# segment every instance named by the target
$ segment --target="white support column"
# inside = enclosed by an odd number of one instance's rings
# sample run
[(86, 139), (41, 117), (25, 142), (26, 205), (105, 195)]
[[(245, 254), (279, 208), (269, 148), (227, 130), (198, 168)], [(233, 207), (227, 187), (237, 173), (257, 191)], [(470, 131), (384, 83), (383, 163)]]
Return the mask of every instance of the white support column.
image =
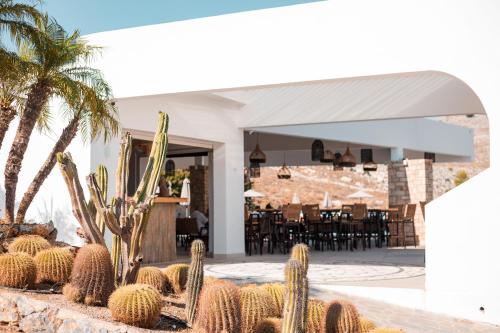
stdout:
[(213, 251), (214, 255), (223, 255), (244, 254), (244, 211), (243, 206), (244, 202), (243, 167), (244, 158), (243, 137), (243, 130), (236, 140), (214, 146), (213, 157), (213, 205), (214, 209), (213, 220)]
[(402, 161), (404, 158), (404, 149), (400, 147), (393, 147), (395, 148), (391, 148), (390, 152), (391, 156), (391, 161)]

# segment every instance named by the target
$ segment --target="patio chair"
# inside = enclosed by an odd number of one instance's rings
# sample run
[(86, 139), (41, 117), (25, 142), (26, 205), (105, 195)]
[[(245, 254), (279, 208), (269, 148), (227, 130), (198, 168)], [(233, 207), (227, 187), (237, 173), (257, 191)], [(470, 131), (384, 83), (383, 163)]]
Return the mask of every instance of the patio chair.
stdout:
[(405, 214), (403, 220), (404, 238), (403, 242), (405, 249), (406, 247), (408, 238), (412, 238), (413, 240), (413, 244), (416, 248), (417, 242), (415, 226), (414, 220), (416, 212), (416, 209), (417, 205), (415, 204), (408, 204), (406, 205)]
[(301, 233), (303, 226), (301, 223), (302, 204), (290, 204), (283, 208), (284, 228), (287, 250), (288, 253), (290, 247), (297, 243), (300, 243), (302, 238)]
[(354, 244), (354, 248), (357, 248), (357, 244), (360, 239), (364, 250), (366, 249), (365, 230), (365, 224), (368, 219), (368, 215), (367, 204), (359, 204), (354, 204), (352, 211), (352, 217), (349, 224), (349, 232), (348, 237), (351, 241), (351, 245), (350, 248), (352, 252)]
[(320, 247), (320, 227), (323, 221), (320, 209), (318, 203), (313, 205), (304, 205), (302, 209), (304, 218), (304, 222), (305, 230), (303, 242), (307, 244), (312, 241), (314, 248), (319, 249)]
[(250, 257), (252, 254), (252, 247), (257, 251), (258, 246), (262, 255), (262, 250), (260, 247), (261, 242), (260, 241), (260, 230), (261, 218), (260, 214), (249, 214), (249, 217), (247, 221), (245, 221), (245, 248), (246, 252)]
[(397, 210), (391, 210), (388, 212), (387, 225), (388, 232), (387, 241), (387, 246), (390, 247), (396, 246), (400, 247), (400, 240), (402, 244), (405, 238), (404, 234), (403, 221), (405, 206), (403, 205), (393, 205), (389, 207)]

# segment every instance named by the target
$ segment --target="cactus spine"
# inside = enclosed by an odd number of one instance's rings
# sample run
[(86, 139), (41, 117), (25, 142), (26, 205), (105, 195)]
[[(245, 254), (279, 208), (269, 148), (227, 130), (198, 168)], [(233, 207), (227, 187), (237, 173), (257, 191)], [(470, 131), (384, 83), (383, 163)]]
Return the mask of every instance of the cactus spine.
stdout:
[(241, 289), (241, 293), (240, 297), (241, 301), (241, 311), (242, 329), (242, 333), (254, 333), (257, 325), (260, 321), (268, 317), (272, 316), (275, 311), (272, 299), (269, 293), (262, 289), (255, 286), (248, 286)]
[(192, 326), (195, 320), (198, 303), (198, 300), (203, 283), (203, 263), (205, 252), (205, 246), (202, 240), (193, 240), (191, 247), (191, 261), (188, 273), (188, 278), (186, 286), (186, 305), (185, 309), (188, 326)]
[(348, 333), (361, 333), (361, 327), (358, 313), (354, 305), (345, 301), (332, 301), (325, 306), (325, 310), (321, 325), (321, 333), (339, 332)]
[(120, 287), (110, 296), (109, 303), (109, 308), (114, 319), (123, 323), (144, 328), (152, 328), (159, 320), (161, 310), (162, 302), (160, 293), (154, 288), (149, 285), (141, 284), (132, 284)]
[(239, 288), (230, 282), (224, 282), (220, 281), (209, 285), (204, 288), (199, 300), (199, 308), (195, 324), (195, 329), (197, 332), (212, 333), (241, 333), (240, 298)]
[(273, 308), (275, 309), (275, 313), (272, 315), (276, 317), (281, 317), (283, 312), (284, 296), (285, 291), (285, 287), (283, 284), (279, 283), (268, 283), (261, 286), (259, 287), (265, 290), (271, 295), (273, 304), (274, 304)]
[(360, 319), (361, 333), (367, 333), (376, 328), (376, 325), (370, 320), (364, 317), (360, 317)]
[(73, 265), (73, 254), (67, 249), (55, 247), (38, 252), (34, 259), (36, 265), (37, 277), (37, 282), (66, 283), (70, 277)]
[[(99, 164), (96, 170), (96, 179), (99, 191), (100, 191), (104, 202), (107, 202), (108, 174), (107, 170), (105, 166), (101, 164)], [(96, 223), (98, 228), (100, 232), (104, 235), (105, 227), (104, 217), (99, 213), (97, 211), (96, 218)]]
[(306, 332), (309, 333), (320, 333), (321, 321), (324, 314), (324, 308), (325, 304), (323, 301), (312, 299), (308, 301), (308, 312)]
[(162, 271), (165, 276), (169, 287), (175, 294), (181, 294), (185, 290), (188, 277), (189, 265), (184, 263), (180, 263), (178, 264), (174, 264), (167, 267)]
[(149, 285), (153, 287), (161, 293), (163, 292), (165, 288), (166, 280), (160, 269), (156, 267), (144, 267), (139, 269), (136, 283), (141, 284), (145, 284)]
[(262, 320), (257, 326), (255, 332), (258, 333), (281, 333), (282, 327), (282, 319), (280, 318), (270, 318), (272, 317)]
[(0, 285), (5, 287), (22, 288), (31, 287), (34, 285), (36, 277), (36, 266), (32, 257), (26, 253), (20, 252), (15, 252), (13, 253), (7, 253), (0, 255)]
[(9, 252), (21, 252), (26, 253), (31, 256), (35, 256), (39, 251), (50, 248), (50, 244), (47, 240), (40, 236), (36, 235), (24, 235), (15, 238), (9, 246), (8, 249)]
[(96, 244), (89, 244), (82, 247), (78, 252), (74, 261), (73, 269), (71, 274), (70, 283), (66, 284), (63, 290), (64, 295), (70, 300), (74, 302), (83, 303), (87, 305), (98, 305), (103, 306), (107, 304), (108, 299), (114, 288), (113, 274), (110, 256), (107, 249), (104, 246)]
[(292, 249), (291, 258), (299, 261), (302, 265), (304, 272), (304, 287), (303, 291), (304, 293), (302, 298), (303, 304), (303, 321), (301, 330), (305, 333), (307, 326), (307, 322), (308, 314), (307, 316), (308, 308), (308, 293), (309, 289), (307, 275), (309, 263), (309, 250), (307, 244), (296, 244)]
[(284, 307), (283, 312), (283, 320), (282, 333), (303, 333), (302, 329), (304, 320), (303, 316), (304, 312), (302, 308), (304, 304), (303, 300), (305, 275), (303, 267), (299, 261), (290, 258), (285, 267), (285, 279), (286, 283)]

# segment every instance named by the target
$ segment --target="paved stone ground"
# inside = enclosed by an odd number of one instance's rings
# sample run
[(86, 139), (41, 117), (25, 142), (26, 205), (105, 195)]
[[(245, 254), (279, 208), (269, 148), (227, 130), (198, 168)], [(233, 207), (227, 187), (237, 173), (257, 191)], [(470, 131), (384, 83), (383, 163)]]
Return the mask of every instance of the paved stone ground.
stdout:
[[(402, 328), (408, 333), (500, 333), (500, 327), (449, 317), (442, 315), (400, 306), (364, 297), (349, 295), (340, 292), (334, 289), (341, 289), (374, 287), (369, 289), (392, 288), (403, 288), (401, 297), (405, 297), (404, 290), (418, 294), (423, 291), (425, 282), (425, 251), (421, 249), (384, 249), (373, 248), (367, 251), (311, 252), (310, 267), (308, 274), (310, 281), (310, 295), (326, 300), (337, 299), (348, 299), (356, 305), (362, 314), (374, 321), (377, 325)], [(233, 280), (238, 283), (259, 283), (275, 281), (283, 281), (283, 267), (289, 256), (278, 254), (264, 254), (260, 255), (219, 258), (208, 258), (205, 266), (207, 275), (215, 276)], [(188, 258), (181, 255), (178, 261), (186, 261)]]

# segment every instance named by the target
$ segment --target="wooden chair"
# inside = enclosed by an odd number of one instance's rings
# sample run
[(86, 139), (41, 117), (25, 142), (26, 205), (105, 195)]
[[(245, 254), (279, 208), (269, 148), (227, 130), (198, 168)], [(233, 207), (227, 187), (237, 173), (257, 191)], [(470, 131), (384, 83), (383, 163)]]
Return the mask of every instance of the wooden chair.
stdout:
[(249, 217), (247, 221), (245, 221), (245, 246), (246, 252), (250, 257), (252, 254), (252, 247), (257, 251), (258, 246), (262, 255), (262, 248), (260, 248), (260, 230), (261, 218), (260, 214), (249, 214)]
[(415, 204), (408, 204), (406, 205), (405, 214), (403, 220), (403, 230), (404, 228), (403, 235), (404, 239), (403, 242), (405, 249), (406, 247), (406, 242), (409, 237), (413, 239), (413, 244), (416, 248), (417, 242), (415, 226), (414, 220), (416, 212), (416, 209), (417, 205)]
[(388, 233), (387, 242), (387, 246), (400, 246), (400, 241), (404, 243), (404, 229), (402, 224), (404, 215), (404, 205), (394, 205), (389, 207), (397, 210), (390, 210), (388, 213), (387, 223)]
[(357, 247), (358, 240), (361, 240), (364, 251), (366, 249), (365, 230), (365, 224), (368, 219), (368, 215), (367, 204), (362, 203), (358, 203), (353, 205), (352, 212), (352, 217), (350, 223), (350, 235), (348, 235), (351, 241), (351, 252), (353, 247), (353, 242), (356, 249)]
[(320, 209), (318, 203), (313, 205), (304, 205), (302, 208), (304, 219), (305, 232), (305, 236), (303, 240), (304, 243), (308, 244), (311, 240), (315, 249), (322, 248), (321, 243), (322, 237), (322, 233), (320, 229), (323, 221)]
[(288, 204), (283, 211), (284, 225), (286, 252), (295, 244), (301, 242), (302, 237), (301, 230), (301, 220), (302, 204)]

